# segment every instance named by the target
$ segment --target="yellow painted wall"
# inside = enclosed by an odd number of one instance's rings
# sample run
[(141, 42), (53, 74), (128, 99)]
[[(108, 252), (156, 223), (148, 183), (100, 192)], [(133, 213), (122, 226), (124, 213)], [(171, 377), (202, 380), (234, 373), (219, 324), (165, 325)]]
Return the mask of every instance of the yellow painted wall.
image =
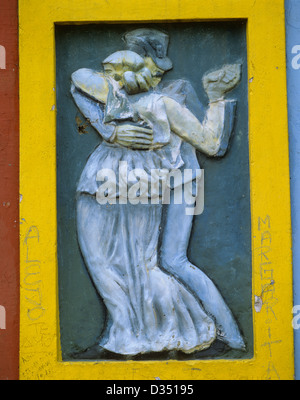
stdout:
[[(20, 205), (21, 229), (20, 247), (21, 255), (21, 278), (20, 379), (153, 379), (157, 377), (163, 379), (293, 379), (292, 279), (291, 240), (286, 85), (284, 8), (284, 0), (167, 0), (163, 1), (153, 0), (104, 1), (96, 0), (19, 0), (20, 35), (20, 191), (22, 198)], [(54, 23), (183, 21), (235, 19), (247, 19), (249, 98), (249, 124), (253, 270), (253, 303), (261, 297), (264, 304), (259, 312), (254, 312), (254, 330), (255, 356), (250, 360), (163, 361), (117, 362), (62, 362), (60, 358), (56, 242), (56, 126), (55, 97), (55, 50)], [(265, 268), (265, 246), (268, 246), (269, 267)]]

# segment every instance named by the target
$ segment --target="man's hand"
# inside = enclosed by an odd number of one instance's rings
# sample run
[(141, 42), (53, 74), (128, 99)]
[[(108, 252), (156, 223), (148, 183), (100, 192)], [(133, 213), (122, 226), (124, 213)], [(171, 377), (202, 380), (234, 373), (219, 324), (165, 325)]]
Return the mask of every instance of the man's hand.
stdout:
[(116, 126), (115, 135), (113, 142), (125, 147), (136, 150), (148, 150), (152, 148), (153, 136), (153, 130), (150, 128), (144, 128), (137, 126), (129, 124), (120, 125)]
[(219, 70), (206, 74), (203, 78), (203, 85), (206, 92), (208, 96), (210, 101), (212, 102), (224, 99), (225, 94), (231, 90), (236, 87), (240, 80), (241, 76), (241, 64), (233, 64), (231, 65), (226, 65)]

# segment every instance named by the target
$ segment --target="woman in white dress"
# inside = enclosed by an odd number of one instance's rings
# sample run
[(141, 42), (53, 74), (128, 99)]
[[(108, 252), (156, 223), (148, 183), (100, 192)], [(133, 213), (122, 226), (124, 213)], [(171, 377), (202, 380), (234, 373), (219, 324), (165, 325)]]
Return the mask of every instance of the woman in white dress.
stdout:
[[(158, 247), (162, 210), (162, 194), (160, 191), (158, 204), (151, 204), (151, 193), (146, 193), (147, 203), (141, 201), (137, 204), (120, 202), (122, 189), (119, 177), (116, 193), (117, 202), (101, 204), (96, 200), (100, 185), (96, 178), (99, 171), (110, 170), (118, 175), (120, 165), (126, 165), (128, 174), (143, 170), (149, 182), (152, 170), (171, 171), (182, 167), (181, 144), (183, 140), (211, 155), (218, 154), (222, 140), (224, 106), (220, 103), (212, 104), (203, 124), (186, 108), (170, 97), (154, 91), (157, 81), (154, 64), (147, 69), (142, 58), (130, 51), (115, 53), (104, 62), (105, 74), (85, 69), (77, 71), (72, 75), (72, 92), (75, 102), (104, 139), (90, 157), (81, 176), (77, 189), (77, 213), (78, 239), (85, 262), (94, 284), (108, 311), (108, 317), (98, 347), (117, 354), (132, 355), (171, 350), (179, 350), (188, 353), (209, 348), (218, 334), (213, 316), (206, 313), (199, 298), (177, 279), (161, 269), (158, 263)], [(140, 134), (140, 148), (132, 149), (122, 143), (122, 127), (129, 121), (145, 131), (145, 135)], [(149, 127), (153, 133), (152, 147), (144, 151), (143, 144)], [(128, 183), (128, 190), (135, 184), (134, 180)], [(141, 83), (136, 87), (134, 77)], [(123, 86), (131, 95), (127, 96)]]

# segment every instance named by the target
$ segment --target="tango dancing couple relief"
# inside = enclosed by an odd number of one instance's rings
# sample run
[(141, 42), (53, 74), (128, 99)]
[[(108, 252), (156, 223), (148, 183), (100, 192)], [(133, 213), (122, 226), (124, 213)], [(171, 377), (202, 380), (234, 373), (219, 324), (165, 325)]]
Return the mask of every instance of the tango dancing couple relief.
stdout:
[[(193, 224), (193, 212), (186, 212), (191, 206), (184, 198), (182, 202), (176, 201), (176, 181), (169, 180), (169, 204), (163, 204), (164, 189), (160, 176), (156, 201), (151, 201), (151, 194), (147, 189), (143, 194), (143, 201), (135, 202), (124, 201), (121, 179), (114, 189), (115, 201), (100, 202), (97, 196), (102, 183), (99, 177), (99, 171), (112, 170), (117, 174), (121, 165), (126, 165), (126, 174), (137, 179), (126, 179), (126, 186), (133, 188), (140, 177), (135, 173), (142, 170), (149, 183), (153, 177), (152, 170), (164, 171), (166, 177), (176, 171), (182, 172), (180, 184), (190, 184), (192, 192), (196, 195), (200, 168), (196, 154), (196, 150), (212, 158), (225, 157), (233, 133), (237, 101), (226, 98), (227, 94), (239, 84), (241, 73), (241, 64), (224, 65), (217, 70), (204, 74), (202, 81), (208, 100), (207, 108), (202, 106), (192, 85), (186, 80), (164, 81), (164, 76), (174, 67), (167, 55), (169, 36), (155, 29), (135, 29), (124, 35), (124, 47), (102, 60), (103, 71), (82, 68), (74, 72), (71, 78), (71, 94), (78, 108), (101, 137), (99, 144), (87, 161), (77, 186), (77, 232), (79, 245), (88, 272), (99, 295), (103, 300), (107, 310), (106, 323), (98, 342), (92, 348), (73, 356), (79, 359), (108, 359), (112, 356), (131, 357), (165, 352), (191, 354), (209, 349), (217, 340), (232, 349), (245, 351), (245, 343), (234, 316), (213, 282), (201, 269), (201, 265), (193, 265), (186, 256)], [(190, 170), (189, 182), (185, 182), (184, 170)]]

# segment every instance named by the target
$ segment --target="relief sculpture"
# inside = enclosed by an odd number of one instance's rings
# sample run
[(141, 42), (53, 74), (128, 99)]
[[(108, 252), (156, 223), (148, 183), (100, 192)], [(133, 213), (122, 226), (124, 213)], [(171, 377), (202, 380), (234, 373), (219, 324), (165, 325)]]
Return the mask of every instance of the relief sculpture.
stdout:
[[(92, 281), (107, 310), (106, 324), (98, 343), (76, 357), (82, 358), (108, 359), (111, 354), (133, 357), (137, 355), (171, 351), (189, 354), (207, 349), (217, 340), (236, 350), (245, 351), (245, 343), (235, 318), (212, 280), (197, 266), (188, 261), (187, 253), (194, 215), (187, 210), (192, 206), (185, 196), (181, 202), (176, 197), (177, 186), (189, 183), (192, 195), (196, 198), (201, 171), (196, 155), (197, 150), (212, 158), (225, 157), (234, 129), (236, 101), (225, 97), (240, 82), (242, 67), (239, 63), (221, 66), (216, 70), (199, 75), (208, 98), (207, 108), (202, 106), (192, 85), (185, 79), (164, 82), (164, 75), (174, 67), (167, 55), (169, 40), (168, 35), (155, 29), (134, 29), (124, 35), (125, 47), (103, 59), (103, 72), (85, 68), (75, 71), (72, 75), (71, 93), (78, 108), (100, 135), (99, 144), (87, 161), (77, 187), (77, 232), (80, 249)], [(180, 171), (179, 179), (169, 180), (174, 171)], [(110, 180), (109, 170), (119, 178)], [(165, 190), (169, 190), (168, 201), (164, 201)], [(163, 206), (166, 211), (163, 219)]]

